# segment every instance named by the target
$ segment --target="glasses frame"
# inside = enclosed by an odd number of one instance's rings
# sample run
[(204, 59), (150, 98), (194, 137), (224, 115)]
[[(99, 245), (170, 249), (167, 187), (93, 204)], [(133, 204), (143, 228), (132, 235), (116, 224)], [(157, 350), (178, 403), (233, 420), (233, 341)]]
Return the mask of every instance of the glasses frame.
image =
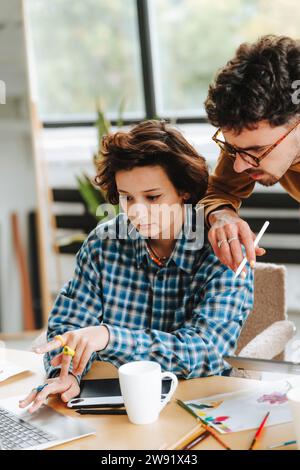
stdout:
[[(295, 130), (300, 123), (299, 120), (293, 127), (282, 136), (273, 144), (270, 145), (269, 148), (264, 151), (260, 156), (256, 156), (244, 150), (239, 149), (228, 143), (220, 140), (218, 136), (221, 131), (220, 127), (213, 136), (212, 139), (221, 149), (223, 151), (225, 150), (228, 154), (236, 158), (237, 154), (240, 154), (240, 156), (244, 161), (252, 166), (258, 168), (262, 160), (266, 157), (294, 130)], [(241, 152), (249, 157), (254, 161), (251, 162), (244, 158), (240, 153)]]

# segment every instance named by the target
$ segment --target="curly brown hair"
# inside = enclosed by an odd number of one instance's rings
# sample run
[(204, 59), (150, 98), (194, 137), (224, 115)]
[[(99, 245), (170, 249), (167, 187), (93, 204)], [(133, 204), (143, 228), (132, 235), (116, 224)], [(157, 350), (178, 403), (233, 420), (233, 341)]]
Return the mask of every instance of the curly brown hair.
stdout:
[(98, 161), (95, 182), (99, 187), (107, 193), (107, 198), (110, 203), (116, 204), (120, 201), (115, 178), (116, 173), (121, 170), (130, 170), (136, 167), (159, 165), (164, 169), (170, 180), (178, 192), (186, 192), (190, 194), (190, 198), (185, 202), (194, 205), (203, 197), (207, 189), (208, 179), (208, 171), (205, 159), (194, 149), (177, 129), (168, 125), (165, 121), (153, 120), (147, 120), (136, 125), (129, 131), (119, 131), (103, 137), (100, 157)]
[(210, 85), (208, 95), (204, 105), (210, 122), (215, 126), (234, 130), (239, 134), (243, 128), (254, 129), (259, 121), (266, 120), (273, 126), (284, 125), (300, 114), (300, 104), (292, 100), (293, 91), (292, 86), (293, 82), (300, 79), (300, 41), (285, 36), (267, 35), (262, 37), (253, 44), (245, 43), (240, 45), (235, 55), (217, 75), (214, 82)]

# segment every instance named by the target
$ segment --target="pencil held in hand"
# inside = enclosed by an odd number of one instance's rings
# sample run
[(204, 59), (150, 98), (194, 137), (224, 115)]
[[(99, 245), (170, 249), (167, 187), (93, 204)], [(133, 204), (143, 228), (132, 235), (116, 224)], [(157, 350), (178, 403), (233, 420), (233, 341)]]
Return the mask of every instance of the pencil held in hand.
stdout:
[[(266, 230), (269, 225), (269, 221), (266, 221), (262, 227), (256, 238), (254, 242), (254, 247), (256, 248), (259, 242)], [(234, 279), (236, 279), (240, 274), (245, 266), (247, 262), (247, 257), (244, 257), (243, 261), (242, 261), (237, 270), (235, 274)]]

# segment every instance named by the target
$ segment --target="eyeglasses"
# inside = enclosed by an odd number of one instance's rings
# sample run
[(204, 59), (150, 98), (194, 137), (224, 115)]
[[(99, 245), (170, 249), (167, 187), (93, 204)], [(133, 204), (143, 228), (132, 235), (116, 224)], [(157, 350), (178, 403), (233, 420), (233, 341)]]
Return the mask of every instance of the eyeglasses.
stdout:
[(300, 121), (281, 137), (273, 144), (271, 144), (267, 150), (263, 152), (260, 156), (256, 156), (244, 150), (237, 148), (232, 145), (228, 143), (218, 139), (218, 135), (221, 133), (221, 129), (218, 129), (216, 133), (213, 135), (212, 140), (217, 143), (220, 149), (236, 159), (237, 154), (247, 163), (254, 167), (259, 167), (261, 161), (270, 154), (273, 150), (275, 148), (300, 124)]

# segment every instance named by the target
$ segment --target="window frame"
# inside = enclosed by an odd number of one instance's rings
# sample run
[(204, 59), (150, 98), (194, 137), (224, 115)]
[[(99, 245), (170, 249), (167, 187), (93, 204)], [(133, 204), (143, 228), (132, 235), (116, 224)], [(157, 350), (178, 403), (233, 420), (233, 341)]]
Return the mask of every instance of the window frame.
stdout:
[[(144, 100), (145, 116), (141, 119), (151, 119), (157, 116), (155, 85), (153, 67), (150, 24), (148, 0), (135, 0), (136, 6), (138, 25), (139, 48), (140, 48), (142, 72), (142, 81)], [(74, 127), (90, 127), (95, 125), (95, 120), (44, 120), (42, 124), (44, 128), (49, 129), (53, 128)], [(199, 109), (199, 116), (179, 116), (174, 118), (178, 124), (185, 124), (208, 123), (209, 121), (205, 115), (201, 115)], [(123, 119), (124, 125), (131, 125), (141, 121), (138, 119), (127, 119)], [(111, 123), (114, 127), (118, 124), (116, 119), (111, 119)], [(159, 116), (159, 118), (166, 119), (172, 119), (174, 116)]]

